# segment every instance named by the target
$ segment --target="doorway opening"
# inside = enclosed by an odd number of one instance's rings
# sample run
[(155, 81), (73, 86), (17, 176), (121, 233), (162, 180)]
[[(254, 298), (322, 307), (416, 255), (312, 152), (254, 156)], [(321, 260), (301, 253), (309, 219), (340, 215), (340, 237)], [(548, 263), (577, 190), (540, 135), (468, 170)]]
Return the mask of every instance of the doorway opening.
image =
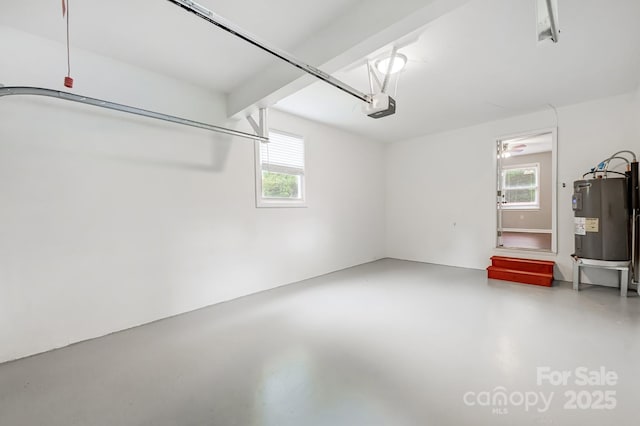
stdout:
[(555, 128), (521, 135), (513, 135), (497, 139), (497, 234), (496, 246), (500, 248), (530, 250), (546, 252), (556, 252), (556, 153), (557, 141)]

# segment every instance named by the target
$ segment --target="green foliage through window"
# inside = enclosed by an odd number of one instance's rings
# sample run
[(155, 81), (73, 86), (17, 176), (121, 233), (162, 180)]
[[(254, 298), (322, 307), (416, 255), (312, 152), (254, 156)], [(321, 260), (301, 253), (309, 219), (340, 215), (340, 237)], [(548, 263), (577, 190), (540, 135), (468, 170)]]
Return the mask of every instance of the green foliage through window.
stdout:
[(291, 198), (296, 199), (300, 198), (299, 192), (300, 180), (299, 176), (287, 174), (264, 171), (262, 173), (262, 182), (263, 196), (270, 198)]
[(507, 169), (503, 171), (503, 204), (508, 205), (538, 205), (538, 166), (524, 166), (522, 167)]
[(535, 189), (511, 189), (509, 190), (505, 190), (505, 203), (536, 203), (536, 193)]
[(517, 169), (511, 169), (505, 171), (505, 186), (510, 188), (517, 187), (530, 187), (536, 185), (536, 168), (519, 168)]

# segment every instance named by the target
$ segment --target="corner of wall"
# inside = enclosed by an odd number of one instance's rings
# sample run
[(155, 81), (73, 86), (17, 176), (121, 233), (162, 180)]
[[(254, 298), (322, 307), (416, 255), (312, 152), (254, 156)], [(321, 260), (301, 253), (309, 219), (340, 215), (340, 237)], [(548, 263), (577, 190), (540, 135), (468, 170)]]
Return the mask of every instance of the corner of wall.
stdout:
[(640, 139), (640, 84), (639, 84), (635, 94), (634, 105), (634, 112), (636, 125), (637, 135), (638, 139)]

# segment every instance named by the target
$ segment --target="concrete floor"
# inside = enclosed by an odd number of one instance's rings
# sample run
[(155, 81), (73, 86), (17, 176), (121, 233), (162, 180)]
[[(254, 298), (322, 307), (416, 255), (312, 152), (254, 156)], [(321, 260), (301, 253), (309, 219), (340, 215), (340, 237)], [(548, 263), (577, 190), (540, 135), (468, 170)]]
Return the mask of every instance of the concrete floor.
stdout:
[[(485, 279), (486, 272), (393, 260), (382, 260), (198, 311), (26, 359), (0, 365), (0, 425), (110, 425), (330, 426), (481, 425), (634, 425), (640, 424), (640, 297), (620, 298), (615, 288), (591, 287), (575, 293), (566, 282), (551, 289)], [(619, 377), (603, 385), (581, 386), (575, 383), (579, 366), (591, 371), (603, 367)], [(536, 384), (538, 367), (571, 372), (566, 385)], [(575, 409), (564, 408), (573, 393), (580, 398)], [(546, 411), (542, 398), (551, 399)], [(496, 397), (505, 394), (506, 404)]]

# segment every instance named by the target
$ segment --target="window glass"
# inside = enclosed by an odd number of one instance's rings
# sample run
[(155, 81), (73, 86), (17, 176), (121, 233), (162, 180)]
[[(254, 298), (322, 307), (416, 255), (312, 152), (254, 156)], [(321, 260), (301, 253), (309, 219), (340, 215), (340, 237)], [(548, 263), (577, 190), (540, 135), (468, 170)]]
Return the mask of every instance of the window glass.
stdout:
[(305, 156), (304, 141), (302, 137), (272, 130), (269, 133), (269, 143), (258, 142), (258, 151), (257, 174), (260, 178), (257, 181), (258, 206), (272, 206), (300, 204), (304, 202), (305, 166)]

